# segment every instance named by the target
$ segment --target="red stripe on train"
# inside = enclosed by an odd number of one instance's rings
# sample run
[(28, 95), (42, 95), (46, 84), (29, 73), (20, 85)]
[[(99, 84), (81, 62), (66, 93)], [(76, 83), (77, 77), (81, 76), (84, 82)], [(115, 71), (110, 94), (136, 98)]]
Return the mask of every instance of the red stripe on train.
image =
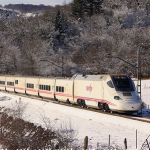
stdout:
[(25, 89), (27, 90), (25, 91), (36, 92), (36, 90), (29, 89)]
[(13, 88), (14, 90), (14, 87), (8, 86), (6, 87), (9, 88)]
[(26, 90), (23, 88), (15, 87), (15, 89), (20, 90)]
[(0, 85), (0, 87), (5, 87), (5, 85)]
[(55, 95), (59, 96), (70, 97), (74, 97), (72, 95), (68, 94), (59, 93), (55, 93)]
[(39, 93), (50, 94), (52, 94), (52, 92), (43, 91), (39, 91)]
[(106, 103), (113, 106), (117, 106), (116, 105), (106, 100), (93, 98), (86, 97), (78, 96), (74, 96), (74, 98), (78, 99), (82, 99), (90, 101), (101, 102)]

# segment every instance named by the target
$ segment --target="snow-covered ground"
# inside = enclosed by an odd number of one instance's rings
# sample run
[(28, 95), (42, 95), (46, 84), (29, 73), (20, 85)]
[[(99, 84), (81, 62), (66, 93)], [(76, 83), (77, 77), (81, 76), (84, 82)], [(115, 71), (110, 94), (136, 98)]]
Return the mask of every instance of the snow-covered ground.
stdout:
[[(124, 140), (126, 137), (127, 141), (128, 149), (136, 149), (136, 129), (138, 133), (138, 149), (140, 149), (142, 145), (145, 141), (148, 136), (149, 136), (150, 132), (149, 124), (145, 123), (142, 123), (135, 121), (127, 119), (123, 119), (118, 117), (106, 115), (84, 110), (60, 105), (49, 102), (39, 101), (41, 100), (35, 100), (14, 95), (4, 93), (0, 93), (0, 107), (3, 106), (14, 108), (17, 106), (21, 97), (21, 101), (26, 108), (23, 114), (23, 119), (40, 125), (45, 126), (45, 120), (49, 118), (52, 126), (58, 128), (62, 125), (71, 127), (74, 131), (76, 135), (76, 139), (75, 141), (77, 145), (83, 146), (85, 136), (88, 136), (89, 140), (88, 147), (96, 150), (98, 141), (100, 145), (104, 145), (104, 144), (108, 145), (109, 139), (110, 134), (110, 144), (116, 147), (118, 146), (124, 149)], [(146, 104), (150, 105), (150, 80), (142, 80), (142, 99)], [(150, 116), (148, 113), (149, 109), (143, 112), (145, 116)]]
[(141, 90), (142, 94), (142, 101), (144, 101), (148, 106), (149, 104), (149, 109), (150, 107), (150, 80), (142, 80)]

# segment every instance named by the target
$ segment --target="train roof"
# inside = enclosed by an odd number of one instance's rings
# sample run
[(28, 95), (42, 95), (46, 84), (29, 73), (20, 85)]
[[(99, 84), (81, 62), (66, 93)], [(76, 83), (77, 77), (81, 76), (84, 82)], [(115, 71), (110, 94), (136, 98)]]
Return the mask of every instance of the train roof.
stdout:
[(2, 77), (8, 77), (23, 78), (31, 78), (46, 79), (54, 79), (65, 80), (63, 79), (68, 80), (105, 80), (108, 76), (112, 75), (117, 76), (125, 75), (123, 74), (84, 74), (86, 75), (82, 74), (74, 74), (71, 78), (69, 77), (52, 77), (46, 76), (48, 77), (44, 76), (30, 76), (16, 75), (0, 75)]
[(72, 77), (72, 79), (79, 80), (104, 80), (109, 76), (111, 75), (116, 76), (120, 76), (125, 74), (104, 74), (90, 75), (86, 74), (88, 75), (76, 74)]
[(16, 75), (0, 75), (0, 77), (9, 77), (22, 78), (34, 78), (47, 79), (69, 79), (71, 78), (65, 77), (57, 77), (43, 76), (30, 76)]

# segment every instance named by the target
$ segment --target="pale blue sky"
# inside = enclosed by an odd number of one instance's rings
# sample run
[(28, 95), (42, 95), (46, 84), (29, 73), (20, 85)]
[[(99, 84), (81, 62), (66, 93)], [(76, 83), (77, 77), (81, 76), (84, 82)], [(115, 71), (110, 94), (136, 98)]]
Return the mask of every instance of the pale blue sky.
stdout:
[(30, 4), (37, 5), (41, 4), (45, 5), (49, 5), (53, 6), (58, 5), (62, 5), (64, 2), (67, 3), (71, 2), (73, 0), (0, 0), (0, 4), (4, 6), (4, 5), (11, 4), (23, 4), (21, 3), (26, 4)]

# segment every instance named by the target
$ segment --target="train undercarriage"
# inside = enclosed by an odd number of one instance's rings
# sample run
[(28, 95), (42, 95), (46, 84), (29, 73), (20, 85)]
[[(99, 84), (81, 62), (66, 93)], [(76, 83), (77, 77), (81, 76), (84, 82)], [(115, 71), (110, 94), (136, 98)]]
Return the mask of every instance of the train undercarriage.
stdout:
[[(106, 112), (110, 112), (111, 110), (109, 108), (108, 104), (104, 103), (102, 103), (98, 102), (98, 106), (99, 110), (106, 111)], [(87, 108), (88, 107), (85, 102), (86, 101), (82, 99), (79, 99), (78, 98), (77, 103), (80, 107)]]

